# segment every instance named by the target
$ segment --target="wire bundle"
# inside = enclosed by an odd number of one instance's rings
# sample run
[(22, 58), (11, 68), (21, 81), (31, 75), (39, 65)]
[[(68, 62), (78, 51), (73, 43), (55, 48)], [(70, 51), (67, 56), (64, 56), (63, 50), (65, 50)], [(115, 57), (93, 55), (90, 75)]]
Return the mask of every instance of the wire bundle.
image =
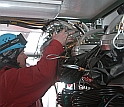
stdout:
[(73, 93), (72, 100), (72, 106), (75, 107), (118, 107), (114, 105), (118, 105), (120, 107), (124, 106), (124, 91), (122, 87), (112, 86), (107, 86), (107, 87), (99, 89), (92, 89), (87, 91), (81, 92), (77, 92)]
[(116, 86), (106, 86), (108, 87), (104, 87), (99, 89), (81, 90), (63, 90), (62, 94), (60, 95), (58, 99), (59, 99), (58, 103), (63, 107), (124, 107), (124, 89), (122, 87)]

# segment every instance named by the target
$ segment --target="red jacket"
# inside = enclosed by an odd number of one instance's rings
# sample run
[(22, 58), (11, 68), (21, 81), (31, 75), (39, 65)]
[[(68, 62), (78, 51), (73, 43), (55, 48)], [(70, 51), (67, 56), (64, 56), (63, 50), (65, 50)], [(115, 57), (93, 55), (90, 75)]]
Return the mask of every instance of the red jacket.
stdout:
[(45, 57), (49, 54), (55, 54), (59, 55), (63, 52), (63, 48), (61, 44), (56, 40), (53, 40), (50, 44), (46, 49), (43, 56), (37, 63), (37, 65), (29, 67), (23, 68), (11, 68), (7, 70), (8, 67), (4, 67), (4, 68), (0, 70), (0, 107), (35, 107), (35, 102), (44, 95), (47, 90), (53, 83), (55, 79), (56, 75), (56, 71), (57, 59), (53, 60), (49, 60)]

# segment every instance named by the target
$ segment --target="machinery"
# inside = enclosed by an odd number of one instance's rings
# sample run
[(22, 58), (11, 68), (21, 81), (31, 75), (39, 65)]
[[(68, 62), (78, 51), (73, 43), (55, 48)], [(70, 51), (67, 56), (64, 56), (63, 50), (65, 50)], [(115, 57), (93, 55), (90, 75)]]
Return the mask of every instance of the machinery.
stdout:
[[(58, 58), (58, 63), (57, 70), (58, 82), (65, 82), (65, 88), (59, 93), (57, 93), (57, 105), (64, 107), (124, 107), (124, 81), (123, 83), (124, 77), (124, 0), (105, 0), (103, 4), (103, 0), (99, 2), (104, 7), (112, 1), (112, 5), (110, 5), (111, 9), (110, 10), (109, 5), (107, 5), (108, 9), (102, 9), (106, 11), (102, 11), (97, 8), (101, 6), (96, 6), (95, 9), (85, 10), (81, 4), (88, 2), (87, 3), (86, 7), (90, 5), (94, 7), (92, 2), (97, 0), (88, 1), (83, 0), (73, 1), (77, 3), (76, 8), (75, 5), (71, 5), (71, 1), (72, 0), (51, 0), (51, 3), (48, 3), (49, 0), (42, 0), (42, 4), (39, 0), (34, 1), (30, 0), (11, 0), (9, 1), (14, 7), (18, 6), (17, 11), (13, 6), (12, 10), (8, 8), (9, 13), (6, 8), (2, 8), (1, 11), (5, 11), (0, 15), (0, 24), (7, 24), (7, 27), (11, 25), (17, 26), (25, 28), (29, 32), (27, 29), (34, 30), (41, 30), (43, 37), (43, 44), (36, 44), (38, 46), (40, 45), (40, 50), (45, 47), (50, 43), (52, 36), (53, 32), (59, 33), (62, 29), (66, 29), (66, 33), (74, 31), (74, 33), (69, 35), (74, 39), (74, 41), (66, 44), (64, 47), (64, 52), (60, 56), (52, 54), (49, 54), (46, 58), (50, 60), (54, 60), (54, 59)], [(102, 28), (102, 18), (106, 16), (114, 10), (117, 10), (118, 16), (114, 18), (108, 26)], [(80, 20), (82, 13), (84, 19), (90, 19), (85, 22), (85, 20)], [(46, 8), (46, 4), (48, 4), (49, 10), (43, 10), (41, 9)], [(23, 7), (24, 8), (20, 8), (22, 1), (25, 1)], [(70, 17), (75, 15), (75, 19), (73, 21)], [(6, 0), (1, 0), (0, 4), (1, 3), (6, 3)], [(39, 54), (34, 56), (38, 58), (42, 56)], [(29, 9), (29, 14), (24, 13)], [(71, 89), (67, 89), (69, 85), (71, 85)], [(96, 9), (98, 14), (99, 15), (95, 15)], [(60, 8), (62, 10), (58, 16)], [(94, 10), (94, 14), (89, 13)], [(70, 6), (71, 6), (69, 10), (66, 7)], [(31, 6), (33, 2), (35, 6)], [(81, 14), (77, 12), (81, 10)], [(53, 9), (57, 7), (57, 10)], [(67, 16), (69, 18), (63, 18)], [(14, 11), (16, 13), (11, 13)], [(15, 16), (18, 14), (18, 17)], [(82, 12), (82, 8), (84, 9)], [(108, 10), (110, 12), (106, 12)], [(73, 11), (75, 12), (73, 15)]]
[[(57, 20), (59, 19), (53, 20), (46, 25), (48, 26), (44, 26), (44, 33), (45, 33), (49, 34), (45, 37), (44, 47), (48, 45), (51, 40), (52, 36), (51, 36), (53, 32), (59, 33), (63, 28), (65, 28), (67, 33), (71, 31), (75, 31), (75, 33), (71, 35), (68, 36), (71, 36), (74, 40), (74, 42), (66, 44), (65, 48), (64, 46), (65, 51), (59, 56), (54, 55), (52, 54), (47, 57), (49, 59), (49, 56), (53, 56), (50, 60), (53, 60), (57, 58), (59, 59), (58, 64), (57, 73), (58, 71), (58, 81), (66, 83), (66, 87), (70, 84), (74, 85), (72, 86), (70, 90), (65, 87), (60, 94), (58, 92), (57, 103), (63, 107), (118, 107), (123, 107), (124, 105), (124, 97), (123, 80), (119, 81), (118, 79), (120, 78), (124, 78), (124, 39), (123, 40), (124, 35), (123, 30), (124, 32), (124, 22), (123, 9), (124, 5), (122, 5), (118, 10), (118, 14), (119, 14), (110, 24), (107, 28), (108, 29), (97, 29), (89, 30), (87, 26), (87, 25), (80, 23), (74, 23), (69, 21)], [(118, 23), (118, 30), (116, 31), (113, 30), (114, 28)]]

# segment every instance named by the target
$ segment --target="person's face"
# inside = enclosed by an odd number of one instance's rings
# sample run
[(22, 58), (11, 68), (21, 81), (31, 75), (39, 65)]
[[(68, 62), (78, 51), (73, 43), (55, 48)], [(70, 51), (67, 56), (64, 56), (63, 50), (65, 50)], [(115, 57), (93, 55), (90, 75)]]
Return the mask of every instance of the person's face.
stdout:
[(26, 59), (28, 58), (26, 54), (25, 54), (23, 50), (18, 56), (17, 59), (18, 64), (19, 62), (19, 66), (23, 68), (26, 67)]

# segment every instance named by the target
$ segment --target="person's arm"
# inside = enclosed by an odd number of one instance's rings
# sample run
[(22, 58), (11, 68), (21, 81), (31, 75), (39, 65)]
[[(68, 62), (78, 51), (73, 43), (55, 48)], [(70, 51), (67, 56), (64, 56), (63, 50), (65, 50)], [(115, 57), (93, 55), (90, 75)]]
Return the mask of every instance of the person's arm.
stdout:
[[(10, 101), (13, 100), (14, 100), (15, 104), (15, 106), (21, 105), (22, 103), (22, 106), (29, 106), (29, 104), (31, 104), (35, 102), (38, 98), (42, 97), (47, 90), (52, 84), (53, 83), (56, 76), (56, 73), (57, 59), (53, 60), (50, 60), (46, 59), (46, 56), (50, 54), (55, 54), (59, 55), (64, 51), (63, 48), (62, 43), (64, 41), (63, 39), (61, 43), (58, 39), (53, 39), (49, 45), (47, 47), (44, 53), (42, 58), (38, 61), (37, 65), (25, 68), (21, 68), (17, 69), (18, 68), (13, 68), (9, 70), (6, 71), (4, 75), (7, 78), (2, 78), (5, 79), (6, 87), (8, 91), (11, 94), (7, 96), (11, 98)], [(66, 33), (65, 36), (67, 36)]]

